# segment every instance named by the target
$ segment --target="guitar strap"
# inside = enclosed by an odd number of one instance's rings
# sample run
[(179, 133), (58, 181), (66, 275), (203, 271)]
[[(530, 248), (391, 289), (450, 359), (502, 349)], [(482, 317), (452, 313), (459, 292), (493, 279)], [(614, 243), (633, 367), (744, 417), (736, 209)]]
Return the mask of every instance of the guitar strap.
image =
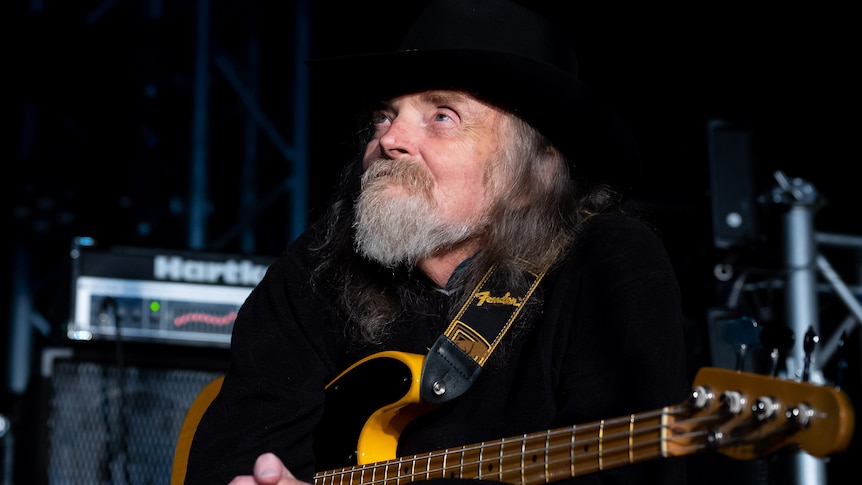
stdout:
[(544, 276), (547, 268), (531, 269), (527, 271), (529, 278), (523, 288), (506, 288), (495, 276), (496, 264), (487, 272), (444, 332), (433, 345), (424, 361), (420, 387), (420, 396), (427, 403), (442, 403), (458, 397), (470, 387), (479, 375), (483, 366), (518, 316)]

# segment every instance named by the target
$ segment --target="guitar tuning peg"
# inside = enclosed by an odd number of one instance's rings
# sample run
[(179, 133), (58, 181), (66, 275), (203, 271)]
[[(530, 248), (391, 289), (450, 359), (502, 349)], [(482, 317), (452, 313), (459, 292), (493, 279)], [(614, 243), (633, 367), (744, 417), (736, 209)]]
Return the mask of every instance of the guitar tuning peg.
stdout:
[(810, 325), (804, 337), (803, 343), (804, 357), (804, 366), (802, 376), (802, 381), (805, 382), (809, 381), (810, 377), (810, 371), (813, 352), (817, 343), (819, 342), (819, 337)]
[(774, 401), (771, 397), (765, 396), (761, 396), (754, 401), (751, 408), (752, 414), (757, 421), (764, 421), (772, 419), (780, 408), (780, 404)]
[(744, 409), (744, 405), (746, 400), (744, 395), (741, 392), (733, 390), (728, 390), (721, 394), (719, 400), (721, 405), (721, 409), (730, 415), (739, 415)]
[(817, 335), (812, 326), (809, 326), (804, 338), (803, 345), (804, 350), (807, 355), (811, 355), (817, 343), (819, 343), (819, 335)]
[(785, 416), (787, 423), (797, 429), (802, 429), (809, 426), (816, 412), (808, 404), (802, 403), (797, 406), (791, 407), (786, 411)]
[(691, 410), (700, 410), (705, 409), (710, 405), (713, 400), (714, 396), (711, 390), (705, 386), (696, 386), (691, 391), (686, 403), (687, 407)]

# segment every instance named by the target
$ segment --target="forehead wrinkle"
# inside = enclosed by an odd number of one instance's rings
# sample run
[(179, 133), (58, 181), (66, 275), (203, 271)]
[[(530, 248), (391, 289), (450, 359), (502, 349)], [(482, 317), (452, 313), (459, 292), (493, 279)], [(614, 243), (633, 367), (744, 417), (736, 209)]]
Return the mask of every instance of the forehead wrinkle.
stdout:
[(423, 102), (436, 105), (454, 102), (464, 102), (468, 100), (468, 96), (465, 92), (454, 91), (433, 90), (421, 93), (420, 98)]

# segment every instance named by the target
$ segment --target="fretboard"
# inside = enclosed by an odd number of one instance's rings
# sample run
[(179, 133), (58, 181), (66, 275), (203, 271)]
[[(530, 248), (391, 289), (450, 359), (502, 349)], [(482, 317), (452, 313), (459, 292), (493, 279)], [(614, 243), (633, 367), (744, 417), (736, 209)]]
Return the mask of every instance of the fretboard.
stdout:
[(314, 478), (314, 485), (356, 485), (361, 484), (394, 485), (438, 478), (482, 479), (527, 485), (547, 483), (665, 456), (670, 422), (681, 409), (668, 407), (660, 410), (502, 439), (374, 463), (359, 465), (317, 473)]

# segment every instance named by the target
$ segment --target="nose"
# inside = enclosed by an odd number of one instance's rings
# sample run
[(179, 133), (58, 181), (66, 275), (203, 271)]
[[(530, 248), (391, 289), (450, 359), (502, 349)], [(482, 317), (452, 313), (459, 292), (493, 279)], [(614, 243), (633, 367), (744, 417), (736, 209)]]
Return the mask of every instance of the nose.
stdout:
[(381, 136), (379, 141), (381, 149), (386, 156), (393, 159), (414, 156), (417, 145), (419, 133), (419, 129), (407, 119), (403, 116), (397, 116), (391, 121), (389, 126), (385, 133)]

